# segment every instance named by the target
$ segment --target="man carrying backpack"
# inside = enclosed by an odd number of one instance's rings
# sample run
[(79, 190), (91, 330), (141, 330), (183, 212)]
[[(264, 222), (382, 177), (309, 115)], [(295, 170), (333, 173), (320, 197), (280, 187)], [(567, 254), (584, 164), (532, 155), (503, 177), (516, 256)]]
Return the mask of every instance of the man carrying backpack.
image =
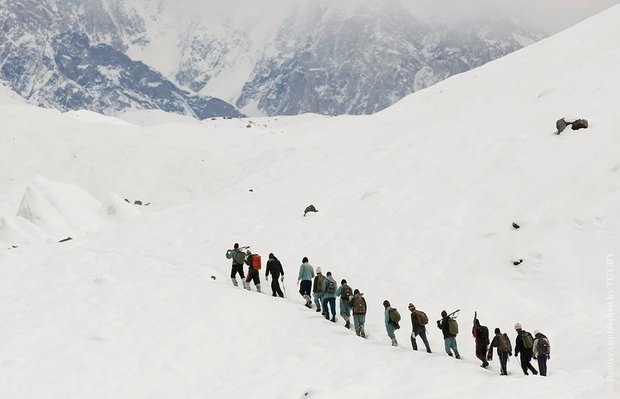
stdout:
[(428, 322), (428, 318), (424, 312), (417, 310), (415, 306), (411, 303), (409, 303), (408, 308), (411, 312), (411, 321), (412, 327), (411, 342), (413, 350), (417, 351), (418, 349), (416, 340), (416, 336), (420, 335), (428, 353), (432, 353), (427, 339), (425, 326)]
[(351, 308), (350, 301), (353, 295), (353, 292), (350, 286), (348, 286), (347, 281), (344, 279), (341, 280), (341, 285), (338, 289), (336, 295), (340, 297), (339, 306), (340, 304), (340, 314), (345, 321), (345, 328), (350, 329), (350, 324)]
[[(323, 283), (326, 277), (322, 273), (321, 267), (317, 267), (316, 270), (317, 275), (314, 278), (312, 288), (312, 292), (314, 297), (314, 301), (316, 308), (316, 312), (321, 312), (322, 308), (323, 288)], [(325, 313), (325, 309), (323, 309), (323, 316)]]
[[(323, 304), (323, 313), (326, 319), (335, 322), (336, 320), (336, 304), (337, 286), (337, 282), (333, 278), (331, 272), (327, 272), (326, 278), (323, 282), (322, 298)], [(329, 313), (330, 308), (331, 310), (332, 316), (330, 320)]]
[(540, 375), (545, 377), (547, 374), (547, 361), (550, 357), (550, 345), (548, 340), (546, 336), (541, 333), (535, 329), (534, 334), (535, 339), (533, 345), (533, 355), (534, 359), (537, 359), (539, 367)]
[(475, 339), (475, 350), (477, 358), (482, 361), (481, 367), (486, 368), (489, 364), (486, 358), (487, 354), (487, 350), (489, 343), (489, 335), (488, 328), (480, 324), (479, 320), (475, 317), (473, 322), (472, 333)]
[(505, 333), (502, 334), (499, 328), (495, 328), (494, 332), (495, 336), (491, 342), (488, 352), (487, 357), (488, 361), (492, 360), (493, 352), (493, 348), (497, 346), (497, 352), (500, 362), (500, 375), (507, 375), (507, 363), (508, 359), (512, 354), (512, 347), (508, 335)]
[(226, 259), (232, 259), (232, 265), (230, 277), (233, 284), (236, 288), (238, 285), (236, 278), (236, 274), (240, 275), (242, 283), (245, 279), (243, 265), (245, 261), (245, 253), (239, 248), (239, 244), (235, 243), (233, 249), (228, 249), (226, 253)]
[(267, 282), (269, 274), (273, 275), (272, 276), (272, 284), (271, 282), (272, 296), (278, 296), (283, 298), (284, 295), (279, 285), (279, 279), (281, 275), (283, 280), (284, 272), (281, 263), (272, 252), (269, 255), (269, 260), (267, 261), (265, 278)]
[(392, 346), (397, 347), (398, 343), (395, 334), (395, 330), (400, 328), (399, 323), (400, 319), (400, 315), (397, 309), (391, 307), (389, 300), (384, 300), (383, 304), (385, 309), (384, 316), (385, 325), (388, 336), (391, 340)]
[(250, 282), (254, 282), (255, 286), (256, 286), (257, 292), (261, 293), (261, 285), (260, 280), (259, 269), (255, 268), (254, 263), (254, 257), (258, 255), (250, 253), (252, 252), (248, 249), (246, 252), (246, 258), (245, 262), (249, 267), (247, 276), (245, 282), (246, 286), (244, 287), (248, 290), (250, 290)]
[(312, 287), (312, 280), (315, 276), (314, 272), (314, 268), (310, 265), (307, 257), (302, 258), (302, 263), (299, 269), (298, 279), (297, 281), (300, 286), (299, 294), (303, 296), (306, 301), (305, 306), (311, 308), (311, 303), (310, 295)]
[[(456, 359), (460, 359), (460, 355), (458, 351), (456, 339), (456, 335), (458, 334), (458, 327), (454, 327), (456, 323), (455, 319), (450, 318), (444, 309), (441, 313), (442, 319), (437, 321), (437, 327), (442, 330), (443, 335), (444, 339), (445, 350), (448, 355), (456, 357)], [(452, 350), (454, 353), (453, 355)]]
[(364, 324), (365, 326), (365, 318), (367, 309), (367, 305), (362, 293), (358, 289), (354, 289), (354, 294), (350, 302), (351, 307), (353, 312), (353, 318), (356, 335), (366, 338)]
[(534, 367), (530, 363), (532, 358), (533, 352), (533, 346), (534, 340), (532, 336), (529, 332), (522, 330), (522, 327), (520, 323), (515, 323), (515, 329), (517, 333), (515, 348), (515, 357), (521, 354), (520, 359), (521, 367), (525, 375), (528, 375), (528, 369), (535, 375), (539, 374)]

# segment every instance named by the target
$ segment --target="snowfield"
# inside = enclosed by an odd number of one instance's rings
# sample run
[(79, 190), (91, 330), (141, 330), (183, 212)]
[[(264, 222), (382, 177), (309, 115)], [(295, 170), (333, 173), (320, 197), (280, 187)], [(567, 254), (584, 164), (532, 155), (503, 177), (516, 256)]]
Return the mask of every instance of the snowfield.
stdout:
[[(481, 67), (414, 94), (376, 115), (329, 118), (315, 115), (250, 119), (220, 119), (198, 122), (155, 112), (111, 118), (88, 112), (59, 113), (26, 105), (0, 85), (0, 272), (0, 398), (163, 398), (497, 398), (620, 398), (617, 334), (620, 248), (620, 137), (618, 129), (620, 5), (570, 29)], [(344, 329), (342, 317), (334, 325), (304, 307), (295, 281), (302, 256), (363, 292), (368, 304), (367, 341)], [(545, 333), (552, 345), (548, 377), (523, 376), (516, 357), (510, 358), (507, 377), (500, 377), (497, 355), (488, 370), (479, 368), (470, 331), (474, 310), (489, 330), (499, 327), (515, 341), (514, 323)], [(274, 299), (261, 271), (263, 294), (232, 287), (226, 251), (235, 242), (250, 246), (264, 258), (272, 251), (284, 264), (287, 299)], [(447, 357), (436, 322), (442, 310), (460, 309), (459, 360)], [(429, 314), (428, 334), (433, 353), (411, 352), (408, 302)], [(400, 347), (392, 348), (383, 325), (383, 300), (388, 298), (404, 317), (397, 335)], [(555, 121), (563, 116), (587, 118), (591, 127), (555, 135)], [(304, 207), (313, 203), (320, 211), (303, 217)]]

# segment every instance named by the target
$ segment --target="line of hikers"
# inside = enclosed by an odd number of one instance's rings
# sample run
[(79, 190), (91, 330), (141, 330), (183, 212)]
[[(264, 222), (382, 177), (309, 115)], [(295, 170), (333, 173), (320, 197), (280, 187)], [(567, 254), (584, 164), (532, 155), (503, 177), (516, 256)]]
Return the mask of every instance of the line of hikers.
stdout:
[[(336, 323), (336, 298), (339, 298), (340, 314), (345, 321), (345, 328), (349, 329), (352, 314), (356, 335), (366, 338), (366, 333), (364, 328), (367, 309), (367, 303), (359, 289), (352, 289), (343, 278), (339, 286), (330, 271), (323, 275), (321, 267), (314, 268), (309, 262), (307, 257), (303, 257), (297, 280), (299, 292), (305, 300), (305, 306), (311, 309), (313, 305), (328, 320)], [(531, 364), (532, 357), (537, 360), (541, 377), (547, 375), (547, 361), (550, 357), (550, 346), (548, 338), (537, 330), (532, 334), (522, 329), (521, 323), (515, 323), (515, 330), (517, 334), (515, 342), (514, 353), (515, 357), (520, 355), (520, 364), (525, 375), (539, 373)], [(473, 321), (472, 334), (475, 340), (477, 358), (482, 361), (481, 367), (487, 368), (493, 357), (493, 348), (497, 348), (497, 353), (500, 363), (500, 375), (507, 375), (507, 363), (514, 350), (507, 334), (495, 327), (494, 338), (490, 340), (488, 327), (481, 325), (476, 313)], [(248, 247), (241, 247), (235, 242), (234, 248), (227, 251), (226, 257), (232, 260), (231, 279), (234, 286), (238, 286), (235, 274), (239, 274), (246, 289), (250, 290), (250, 283), (254, 281), (257, 291), (261, 293), (259, 271), (261, 267), (260, 256), (251, 252)], [(456, 337), (459, 333), (457, 319), (459, 310), (448, 314), (444, 309), (436, 325), (443, 333), (445, 351), (450, 356), (460, 360)], [(414, 305), (409, 303), (412, 328), (411, 343), (413, 350), (418, 350), (416, 338), (420, 337), (428, 353), (432, 353), (428, 340), (426, 326), (429, 321), (428, 316)], [(401, 317), (397, 309), (391, 306), (389, 300), (383, 302), (385, 328), (393, 346), (398, 346), (395, 331), (400, 328)], [(284, 272), (281, 262), (270, 252), (265, 275), (266, 280), (272, 274), (272, 296), (285, 297), (279, 285), (279, 279), (283, 280)], [(244, 278), (243, 265), (249, 265), (248, 275)]]

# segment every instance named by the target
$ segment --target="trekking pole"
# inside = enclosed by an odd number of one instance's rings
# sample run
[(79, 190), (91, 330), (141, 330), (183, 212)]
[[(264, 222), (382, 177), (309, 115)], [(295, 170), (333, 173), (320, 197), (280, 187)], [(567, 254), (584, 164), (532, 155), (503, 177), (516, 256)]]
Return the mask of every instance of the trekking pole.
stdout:
[(285, 297), (288, 297), (286, 292), (286, 288), (284, 282), (284, 278), (282, 275), (281, 280), (283, 292)]

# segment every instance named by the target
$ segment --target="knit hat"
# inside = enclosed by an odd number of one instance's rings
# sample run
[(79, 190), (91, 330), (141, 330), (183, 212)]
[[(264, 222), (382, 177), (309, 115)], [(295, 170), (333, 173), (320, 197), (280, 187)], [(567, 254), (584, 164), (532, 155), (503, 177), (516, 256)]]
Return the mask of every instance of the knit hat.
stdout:
[(534, 330), (533, 334), (534, 334), (535, 337), (537, 335), (540, 334), (540, 331), (538, 330)]
[(354, 294), (359, 294), (360, 293), (359, 289), (355, 289), (354, 292)]
[(442, 318), (443, 317), (447, 317), (447, 313), (444, 309), (441, 313)]
[(408, 309), (413, 311), (414, 309), (415, 311), (415, 306), (411, 303), (409, 303), (408, 308)]
[(322, 271), (321, 267), (317, 267), (316, 269), (316, 273), (319, 274), (323, 273), (322, 272)]
[(307, 257), (303, 257), (302, 262), (303, 263), (307, 263), (308, 262), (308, 258)]
[(516, 331), (517, 330), (521, 330), (522, 329), (522, 325), (521, 324), (517, 322), (514, 327)]
[(344, 279), (341, 280), (341, 285), (347, 284), (347, 281)]

